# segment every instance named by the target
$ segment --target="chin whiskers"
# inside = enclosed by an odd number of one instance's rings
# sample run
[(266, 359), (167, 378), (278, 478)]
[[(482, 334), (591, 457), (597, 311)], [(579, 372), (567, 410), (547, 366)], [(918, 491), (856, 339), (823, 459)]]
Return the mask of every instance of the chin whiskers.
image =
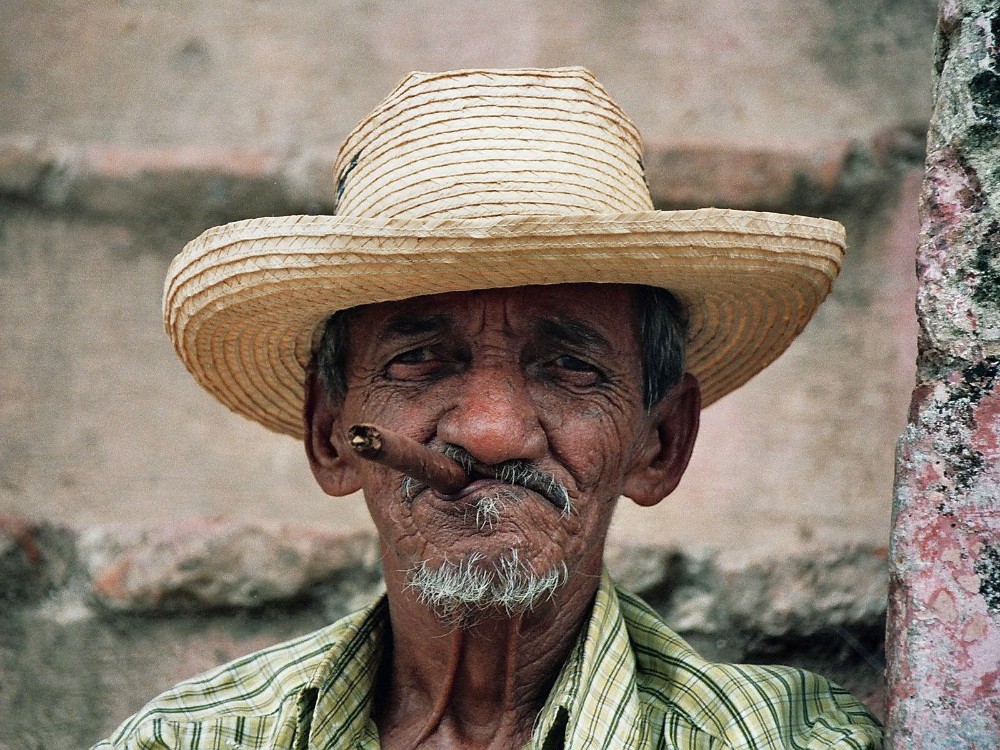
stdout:
[(432, 609), (439, 618), (446, 622), (466, 627), (475, 622), (477, 613), (496, 608), (509, 616), (529, 611), (541, 603), (552, 599), (556, 592), (568, 580), (568, 568), (563, 561), (541, 575), (535, 574), (526, 561), (521, 558), (519, 550), (514, 548), (491, 566), (482, 565), (484, 557), (481, 553), (473, 553), (458, 563), (448, 561), (434, 568), (425, 560), (408, 572), (407, 588), (415, 592), (420, 602)]
[(481, 530), (493, 530), (495, 526), (500, 520), (506, 505), (507, 500), (518, 500), (514, 494), (506, 491), (500, 491), (484, 496), (475, 505), (475, 520), (477, 528)]

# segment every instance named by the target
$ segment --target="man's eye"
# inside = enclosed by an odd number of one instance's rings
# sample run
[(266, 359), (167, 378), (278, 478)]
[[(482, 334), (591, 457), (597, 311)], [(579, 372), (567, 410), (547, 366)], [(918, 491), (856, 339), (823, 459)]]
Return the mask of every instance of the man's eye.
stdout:
[(422, 347), (420, 348), (411, 350), (399, 355), (393, 359), (390, 365), (395, 363), (412, 364), (424, 363), (432, 359), (433, 355), (429, 347)]
[(597, 369), (589, 363), (570, 355), (563, 355), (553, 360), (553, 364), (560, 368), (566, 369), (575, 372), (589, 372), (598, 373)]
[(386, 375), (392, 380), (419, 380), (440, 375), (452, 369), (448, 356), (432, 347), (421, 347), (406, 351), (394, 357), (389, 363), (386, 369)]
[(551, 360), (547, 368), (550, 376), (557, 381), (573, 387), (590, 387), (598, 385), (605, 379), (604, 373), (592, 363), (571, 355), (561, 355)]

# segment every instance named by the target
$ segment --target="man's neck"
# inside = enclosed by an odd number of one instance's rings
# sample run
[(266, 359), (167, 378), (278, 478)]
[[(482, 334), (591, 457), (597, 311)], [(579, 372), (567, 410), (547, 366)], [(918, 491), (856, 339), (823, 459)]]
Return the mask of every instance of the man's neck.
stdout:
[(476, 621), (461, 625), (446, 623), (418, 601), (404, 583), (387, 576), (392, 634), (391, 648), (387, 650), (379, 680), (376, 720), (384, 750), (412, 750), (416, 748), (517, 749), (529, 742), (533, 726), (566, 659), (588, 617), (599, 578), (595, 575), (577, 575), (552, 598), (526, 614), (509, 616), (502, 612), (482, 612)]

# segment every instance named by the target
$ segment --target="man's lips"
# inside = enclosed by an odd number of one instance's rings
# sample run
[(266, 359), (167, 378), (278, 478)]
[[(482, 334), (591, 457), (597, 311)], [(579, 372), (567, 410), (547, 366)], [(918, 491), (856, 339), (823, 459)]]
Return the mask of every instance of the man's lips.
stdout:
[(456, 493), (444, 493), (438, 490), (432, 490), (434, 494), (438, 499), (451, 502), (460, 501), (481, 490), (493, 485), (500, 484), (494, 479), (480, 478), (472, 481)]
[(472, 466), (469, 476), (471, 481), (456, 493), (444, 493), (438, 490), (434, 490), (435, 497), (447, 501), (459, 501), (473, 494), (492, 486), (523, 489), (537, 494), (564, 513), (569, 512), (570, 506), (568, 494), (561, 484), (554, 479), (535, 471), (514, 472), (509, 465), (490, 466), (476, 463)]
[[(461, 503), (465, 501), (475, 502), (482, 496), (501, 491), (512, 499), (520, 493), (532, 491), (519, 485), (511, 484), (490, 478), (480, 478), (472, 481), (458, 492), (449, 494), (431, 489), (435, 498), (446, 503)], [(539, 493), (533, 493), (541, 495), (542, 499), (554, 504), (551, 499)]]

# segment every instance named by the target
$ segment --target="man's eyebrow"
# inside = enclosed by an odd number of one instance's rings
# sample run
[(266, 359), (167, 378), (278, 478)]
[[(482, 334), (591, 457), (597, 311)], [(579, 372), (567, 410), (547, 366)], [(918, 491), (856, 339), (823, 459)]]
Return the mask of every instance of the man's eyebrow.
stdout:
[(563, 342), (580, 349), (599, 349), (609, 352), (613, 350), (613, 346), (607, 338), (590, 325), (575, 319), (553, 318), (543, 318), (536, 322), (535, 329), (541, 336)]
[(434, 314), (422, 316), (416, 316), (409, 314), (403, 313), (390, 319), (387, 323), (383, 331), (385, 335), (401, 337), (414, 337), (448, 330), (453, 327), (454, 322), (451, 316), (443, 314)]

